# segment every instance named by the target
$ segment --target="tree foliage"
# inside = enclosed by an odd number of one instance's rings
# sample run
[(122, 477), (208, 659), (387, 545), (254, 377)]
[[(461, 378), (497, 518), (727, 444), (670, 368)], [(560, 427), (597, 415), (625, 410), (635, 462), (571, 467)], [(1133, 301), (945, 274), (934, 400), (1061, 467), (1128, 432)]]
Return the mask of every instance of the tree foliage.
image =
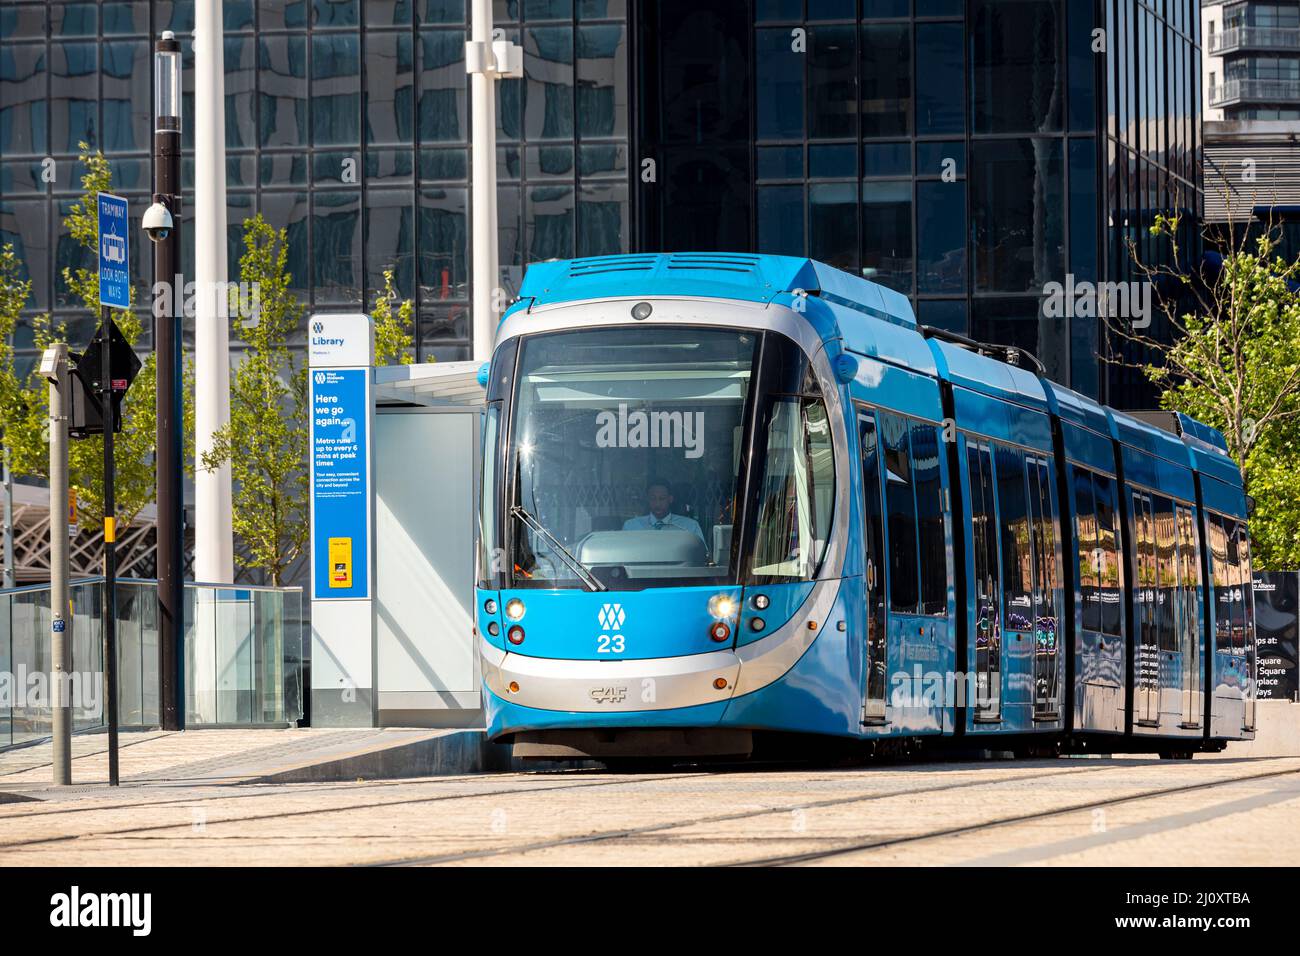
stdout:
[(375, 341), (375, 365), (380, 366), (392, 364), (412, 364), (414, 360), (413, 351), (413, 302), (409, 299), (402, 301), (395, 311), (392, 304), (397, 301), (393, 268), (384, 270), (384, 288), (378, 291), (371, 315)]
[[(153, 354), (149, 355), (122, 402), (122, 430), (115, 435), (115, 502), (119, 526), (128, 526), (155, 497), (156, 382)], [(0, 352), (0, 422), (4, 427), (5, 444), (15, 475), (48, 478), (48, 384), (34, 367), (26, 377), (16, 374), (12, 347)], [(111, 168), (102, 154), (80, 143), (81, 193), (64, 219), (68, 232), (83, 252), (82, 264), (62, 268), (62, 285), (89, 313), (94, 328), (100, 317), (98, 274), (98, 193), (112, 191)], [(69, 443), (69, 478), (83, 521), (92, 526), (103, 522), (103, 438), (96, 436)], [(39, 351), (56, 342), (67, 342), (71, 359), (82, 352), (89, 342), (71, 342), (65, 323), (54, 323), (47, 314), (31, 318), (33, 345)], [(111, 315), (127, 342), (136, 346), (144, 329), (139, 315), (129, 310), (113, 310)], [(184, 402), (183, 427), (188, 449), (187, 460), (192, 456), (193, 412), (192, 396), (187, 391)], [(0, 322), (11, 330), (18, 320), (10, 294), (6, 292)], [(135, 301), (135, 286), (130, 287), (131, 302)], [(6, 276), (13, 276), (12, 267), (6, 264)]]
[[(1277, 233), (1270, 229), (1231, 243), (1217, 269), (1204, 264), (1196, 271), (1139, 265), (1150, 281), (1167, 289), (1182, 289), (1184, 296), (1162, 295), (1158, 304), (1171, 332), (1168, 342), (1110, 319), (1111, 328), (1119, 337), (1144, 347), (1152, 359), (1139, 366), (1161, 391), (1161, 407), (1183, 412), (1218, 429), (1224, 435), (1230, 455), (1240, 465), (1247, 492), (1257, 500), (1250, 523), (1256, 569), (1300, 568), (1300, 484), (1294, 477), (1300, 470), (1300, 284), (1300, 261), (1288, 262), (1277, 254)], [(1171, 244), (1172, 262), (1182, 261), (1178, 217), (1159, 217), (1150, 232)]]
[(25, 388), (25, 378), (17, 372), (13, 341), (22, 311), (31, 296), (32, 282), (24, 276), (25, 270), (11, 243), (6, 243), (0, 251), (0, 435), (15, 436), (27, 428), (31, 413), (27, 406), (28, 398)]
[(245, 546), (238, 558), (243, 567), (262, 571), (274, 585), (282, 585), (288, 567), (305, 551), (308, 534), (308, 477), (305, 469), (308, 443), (306, 369), (294, 357), (287, 343), (298, 325), (304, 308), (290, 292), (291, 277), (287, 271), (288, 244), (286, 230), (275, 231), (260, 214), (244, 222), (244, 251), (240, 261), (240, 279), (258, 289), (259, 311), (256, 322), (244, 324), (240, 332), (248, 347), (232, 374), (229, 423), (215, 434), (211, 450), (203, 455), (202, 467), (212, 471), (228, 463), (231, 469), (233, 504), (233, 530)]

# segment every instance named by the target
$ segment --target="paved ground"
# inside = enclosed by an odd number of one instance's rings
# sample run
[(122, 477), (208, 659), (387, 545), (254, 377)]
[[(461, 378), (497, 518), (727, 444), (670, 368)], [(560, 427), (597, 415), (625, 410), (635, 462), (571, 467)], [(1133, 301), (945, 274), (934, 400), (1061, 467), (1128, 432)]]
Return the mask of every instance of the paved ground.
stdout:
[[(156, 784), (185, 785), (246, 783), (299, 768), (446, 735), (448, 731), (391, 729), (246, 729), (194, 730), (181, 733), (158, 731), (130, 731), (119, 734), (119, 781), (124, 787)], [(0, 753), (0, 793), (44, 792), (52, 780), (52, 748), (48, 741)], [(107, 735), (101, 732), (73, 735), (72, 779), (76, 787), (105, 784), (108, 779)]]
[[(54, 792), (46, 787), (49, 772), (36, 748), (0, 754), (0, 865), (267, 864), (581, 865), (779, 863), (806, 865), (930, 864), (1245, 865), (1293, 864), (1300, 859), (1300, 758), (1227, 758), (1173, 762), (1135, 758), (941, 763), (826, 769), (747, 769), (624, 775), (585, 771), (467, 776), (328, 784), (243, 783), (265, 767), (300, 759), (305, 752), (364, 746), (375, 731), (199, 731), (183, 735), (123, 734), (123, 787), (114, 793), (93, 782)], [(102, 763), (102, 736), (79, 737), (74, 779), (91, 782)]]

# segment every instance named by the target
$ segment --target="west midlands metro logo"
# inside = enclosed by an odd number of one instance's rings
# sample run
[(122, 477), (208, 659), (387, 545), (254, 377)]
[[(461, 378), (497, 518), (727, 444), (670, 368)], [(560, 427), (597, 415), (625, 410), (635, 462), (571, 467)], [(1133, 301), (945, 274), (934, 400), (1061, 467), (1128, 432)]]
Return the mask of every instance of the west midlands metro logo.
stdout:
[(625, 612), (620, 604), (604, 604), (598, 614), (598, 619), (602, 629), (612, 629), (622, 627), (625, 620)]
[(317, 372), (315, 376), (315, 380), (316, 384), (321, 385), (326, 384), (326, 378), (325, 373), (321, 372)]
[(315, 321), (312, 325), (312, 330), (313, 334), (310, 341), (312, 346), (340, 347), (346, 344), (344, 338), (332, 338), (322, 337), (326, 327), (322, 321)]

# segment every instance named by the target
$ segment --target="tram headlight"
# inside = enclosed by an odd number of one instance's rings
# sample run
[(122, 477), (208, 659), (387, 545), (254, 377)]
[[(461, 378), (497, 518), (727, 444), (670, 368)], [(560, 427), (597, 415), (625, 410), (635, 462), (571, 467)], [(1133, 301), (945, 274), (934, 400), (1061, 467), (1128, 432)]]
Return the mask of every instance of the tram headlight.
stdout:
[(505, 614), (508, 619), (512, 621), (520, 621), (525, 614), (526, 609), (523, 601), (518, 598), (512, 598), (505, 604)]
[(488, 634), (494, 637), (498, 635), (500, 631), (499, 624), (495, 621), (490, 621), (487, 627)]
[(717, 594), (709, 599), (708, 610), (711, 616), (718, 620), (728, 620), (734, 617), (737, 610), (737, 601), (729, 594)]
[(496, 599), (488, 598), (484, 605), (484, 611), (490, 615), (495, 615), (498, 610), (498, 605)]
[(770, 599), (764, 594), (756, 594), (753, 598), (752, 602), (755, 609), (760, 610), (764, 610), (768, 608), (770, 604)]
[(507, 633), (507, 638), (510, 643), (515, 645), (519, 645), (523, 643), (525, 636), (523, 628), (517, 625), (511, 627)]
[(653, 309), (652, 305), (648, 302), (639, 302), (631, 310), (632, 317), (639, 321), (643, 321), (649, 318), (652, 313)]
[(731, 633), (729, 625), (723, 621), (716, 621), (709, 629), (709, 634), (712, 640), (721, 643), (730, 639)]

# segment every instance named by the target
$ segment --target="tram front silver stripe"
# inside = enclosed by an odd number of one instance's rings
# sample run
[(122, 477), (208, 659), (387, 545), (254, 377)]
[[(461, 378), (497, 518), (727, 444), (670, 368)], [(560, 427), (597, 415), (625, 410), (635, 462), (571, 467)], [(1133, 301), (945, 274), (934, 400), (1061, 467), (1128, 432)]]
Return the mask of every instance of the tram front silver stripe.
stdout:
[[(840, 580), (819, 581), (798, 614), (770, 636), (738, 649), (675, 657), (609, 661), (538, 658), (505, 652), (479, 637), (484, 678), (490, 690), (505, 701), (537, 709), (587, 713), (667, 710), (719, 702), (763, 688), (786, 674), (826, 628), (827, 619), (838, 595)], [(720, 690), (713, 685), (718, 677), (726, 678), (727, 687)], [(818, 630), (809, 630), (808, 620), (817, 621)], [(512, 681), (518, 685), (518, 691), (508, 689)]]

